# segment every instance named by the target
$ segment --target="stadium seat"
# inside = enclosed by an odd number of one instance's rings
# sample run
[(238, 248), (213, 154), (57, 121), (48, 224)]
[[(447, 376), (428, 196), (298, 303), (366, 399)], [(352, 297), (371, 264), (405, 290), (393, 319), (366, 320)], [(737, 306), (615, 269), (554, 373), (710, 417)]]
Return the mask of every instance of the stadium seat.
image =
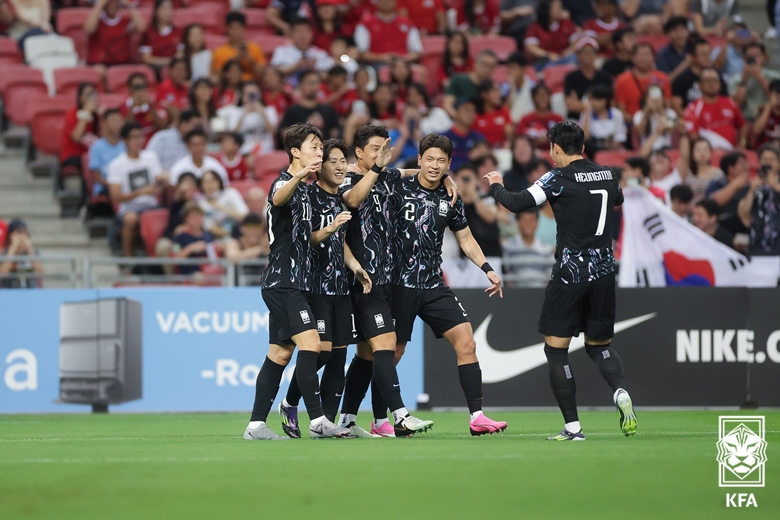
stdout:
[(117, 109), (127, 102), (127, 95), (123, 94), (101, 93), (99, 91), (98, 96), (99, 103), (104, 109), (115, 108)]
[(231, 181), (230, 186), (235, 189), (245, 198), (248, 192), (253, 186), (258, 185), (257, 181), (250, 179), (246, 179), (244, 180), (239, 180)]
[(70, 96), (54, 97), (44, 96), (40, 97), (31, 97), (26, 100), (32, 143), (37, 150), (44, 154), (59, 157), (62, 144), (64, 122), (66, 113), (75, 105), (75, 97)]
[(247, 23), (246, 27), (247, 33), (254, 34), (262, 33), (274, 35), (276, 34), (275, 28), (266, 21), (265, 9), (247, 8), (241, 11), (246, 17)]
[(7, 234), (8, 223), (4, 220), (0, 218), (0, 248), (4, 249), (6, 248)]
[(7, 83), (17, 75), (15, 74), (27, 74), (27, 71), (34, 70), (25, 64), (21, 63), (22, 64), (0, 64), (0, 94), (1, 96)]
[(432, 35), (422, 36), (421, 40), (423, 48), (423, 55), (443, 55), (446, 47), (446, 43), (447, 39), (446, 36)]
[(576, 65), (570, 64), (565, 65), (551, 65), (546, 67), (543, 72), (544, 72), (543, 78), (546, 85), (552, 93), (563, 92), (563, 89), (565, 77), (568, 73), (576, 69)]
[(86, 82), (95, 85), (98, 91), (102, 91), (102, 83), (99, 72), (93, 68), (85, 66), (78, 67), (62, 68), (55, 70), (53, 75), (54, 79), (55, 89), (57, 95), (75, 95), (80, 84)]
[(206, 48), (210, 50), (213, 50), (222, 45), (227, 43), (227, 36), (206, 34), (204, 36)]
[(670, 38), (666, 35), (643, 35), (637, 37), (637, 41), (641, 43), (650, 43), (656, 53), (657, 53), (670, 42)]
[(508, 77), (508, 69), (506, 65), (499, 65), (494, 71), (492, 77), (491, 75), (492, 80), (499, 83), (503, 83), (507, 81)]
[(741, 149), (740, 151), (745, 154), (749, 164), (752, 171), (756, 171), (760, 168), (760, 164), (758, 154), (756, 150)]
[(223, 18), (225, 14), (231, 10), (230, 0), (186, 0), (186, 6), (191, 8), (210, 7), (216, 11), (218, 10), (222, 12)]
[(630, 157), (636, 156), (636, 152), (623, 150), (603, 150), (596, 153), (594, 158), (594, 162), (600, 165), (614, 167), (620, 167), (624, 166), (625, 160)]
[[(413, 82), (425, 84), (428, 76), (428, 72), (424, 66), (417, 64), (411, 64), (412, 78)], [(383, 67), (378, 70), (377, 77), (380, 83), (390, 83), (390, 76), (391, 72), (390, 67)]]
[(140, 231), (140, 235), (144, 243), (147, 255), (150, 257), (155, 257), (155, 248), (157, 241), (163, 234), (167, 226), (170, 212), (167, 208), (161, 208), (145, 211), (141, 213), (139, 227)]
[(15, 69), (9, 74), (5, 68), (0, 76), (2, 83), (0, 87), (3, 93), (5, 114), (9, 117), (13, 124), (19, 126), (27, 126), (29, 122), (27, 107), (27, 99), (45, 96), (49, 96), (49, 90), (44, 80), (42, 72), (37, 69), (24, 67)]
[(721, 36), (713, 35), (709, 35), (704, 37), (710, 44), (711, 48), (714, 49), (720, 47), (726, 43), (726, 38)]
[(76, 52), (82, 60), (86, 60), (88, 52), (88, 37), (83, 28), (85, 22), (91, 10), (89, 7), (77, 7), (60, 9), (56, 11), (56, 23), (57, 33), (63, 36), (69, 37), (73, 40)]
[(489, 49), (493, 51), (501, 62), (505, 62), (511, 54), (517, 50), (517, 43), (514, 38), (507, 36), (474, 36), (469, 39), (469, 48), (471, 57), (476, 57), (482, 50)]
[(270, 177), (272, 181), (278, 176), (280, 170), (286, 168), (289, 164), (289, 157), (285, 151), (275, 151), (273, 152), (257, 155), (255, 161), (256, 165), (255, 169), (256, 179), (263, 180)]
[(288, 37), (261, 33), (255, 33), (247, 36), (248, 40), (258, 44), (262, 49), (268, 60), (270, 61), (272, 54), (276, 48), (289, 42)]
[(126, 86), (128, 78), (133, 74), (137, 72), (144, 73), (151, 88), (157, 84), (154, 72), (151, 68), (145, 65), (137, 64), (139, 65), (118, 65), (107, 68), (107, 89), (113, 93), (119, 93), (127, 95), (128, 91)]
[(23, 62), (23, 56), (19, 49), (16, 41), (6, 37), (0, 37), (0, 64), (18, 64)]
[(224, 11), (217, 7), (213, 7), (212, 4), (207, 4), (196, 7), (180, 9), (175, 10), (173, 16), (173, 25), (183, 30), (187, 26), (193, 24), (200, 24), (206, 34), (221, 35), (225, 34), (225, 26)]
[(53, 71), (59, 68), (75, 67), (78, 63), (78, 56), (75, 49), (73, 40), (67, 37), (48, 35), (41, 35), (25, 38), (24, 43), (25, 59), (30, 66), (42, 70), (44, 74), (44, 79), (49, 87), (49, 92), (52, 96), (56, 92)]
[(678, 161), (680, 156), (680, 151), (677, 149), (668, 149), (667, 151), (666, 149), (666, 154), (670, 161), (672, 168), (676, 167)]

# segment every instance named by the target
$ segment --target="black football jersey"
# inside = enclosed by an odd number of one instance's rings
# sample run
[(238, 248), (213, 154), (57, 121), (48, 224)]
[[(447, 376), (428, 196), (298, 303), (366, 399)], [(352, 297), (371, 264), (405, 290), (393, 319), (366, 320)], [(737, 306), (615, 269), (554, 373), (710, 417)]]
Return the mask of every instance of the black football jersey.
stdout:
[[(394, 231), (391, 219), (390, 195), (392, 194), (392, 184), (401, 178), (401, 173), (398, 169), (386, 168), (378, 177), (367, 198), (356, 208), (352, 210), (352, 218), (348, 224), (346, 241), (356, 259), (371, 278), (374, 285), (384, 285), (390, 283), (393, 275), (393, 261), (392, 240)], [(344, 180), (339, 192), (342, 195), (353, 188), (364, 176), (360, 174), (352, 174)]]
[(409, 288), (430, 289), (445, 285), (441, 269), (442, 257), (442, 247), (445, 229), (449, 227), (453, 231), (460, 231), (468, 226), (463, 201), (459, 196), (456, 203), (451, 207), (451, 199), (442, 183), (437, 189), (429, 190), (420, 185), (417, 176), (395, 180), (393, 187), (393, 225), (395, 229), (394, 254), (395, 263), (393, 283)]
[[(333, 295), (349, 295), (349, 285), (344, 259), (344, 244), (348, 223), (338, 228), (336, 232), (318, 245), (312, 245), (311, 266), (311, 292), (316, 294)], [(346, 209), (340, 195), (328, 193), (315, 182), (309, 188), (309, 195), (312, 208), (312, 233), (328, 226), (333, 223), (337, 215)]]
[(288, 172), (282, 171), (279, 177), (273, 182), (268, 196), (267, 217), (270, 252), (267, 265), (263, 275), (262, 288), (291, 288), (307, 291), (311, 290), (310, 279), (311, 231), (312, 208), (309, 195), (309, 188), (304, 181), (300, 181), (289, 201), (285, 205), (277, 207), (273, 203), (273, 196), (284, 184), (293, 178)]

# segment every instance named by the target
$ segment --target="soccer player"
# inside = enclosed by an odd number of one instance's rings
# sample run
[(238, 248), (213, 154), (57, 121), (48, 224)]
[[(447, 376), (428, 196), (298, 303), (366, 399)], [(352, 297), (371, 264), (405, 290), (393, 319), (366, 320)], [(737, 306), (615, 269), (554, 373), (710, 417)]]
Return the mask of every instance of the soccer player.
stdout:
[[(308, 187), (312, 211), (311, 292), (308, 298), (322, 345), (317, 361), (317, 370), (324, 366), (320, 388), (323, 411), (328, 420), (333, 421), (338, 410), (345, 383), (346, 346), (353, 342), (352, 305), (346, 268), (349, 268), (365, 294), (371, 291), (371, 279), (356, 260), (345, 243), (346, 224), (352, 216), (350, 211), (346, 211), (338, 191), (347, 171), (347, 146), (343, 141), (331, 139), (323, 144), (323, 162), (317, 181)], [(297, 407), (301, 394), (294, 376), (286, 396), (279, 406), (283, 430), (292, 438), (300, 438)]]
[(629, 394), (623, 387), (625, 378), (621, 359), (610, 346), (614, 331), (615, 311), (615, 268), (612, 243), (613, 209), (623, 203), (623, 195), (617, 178), (612, 171), (582, 158), (584, 132), (575, 122), (567, 121), (555, 125), (549, 130), (550, 154), (556, 167), (527, 189), (517, 193), (508, 192), (503, 186), (501, 174), (494, 171), (485, 176), (491, 184), (490, 191), (495, 200), (511, 211), (521, 213), (549, 201), (554, 211), (557, 228), (557, 240), (555, 262), (546, 292), (538, 329), (544, 336), (550, 382), (565, 421), (565, 429), (547, 440), (568, 441), (585, 440), (579, 421), (575, 399), (576, 389), (574, 377), (568, 359), (568, 348), (572, 337), (584, 331), (586, 350), (613, 391), (613, 400), (620, 414), (620, 428), (626, 436), (635, 435), (637, 422)]
[(317, 360), (321, 346), (314, 316), (306, 295), (312, 285), (310, 263), (312, 224), (312, 209), (306, 179), (321, 168), (323, 153), (322, 146), (323, 140), (321, 131), (309, 123), (292, 125), (283, 139), (291, 164), (273, 183), (269, 193), (267, 215), (270, 250), (268, 263), (262, 277), (262, 297), (270, 312), (269, 323), (269, 352), (257, 377), (255, 401), (250, 422), (244, 433), (244, 440), (274, 440), (285, 439), (272, 431), (265, 422), (278, 390), (284, 368), (290, 362), (295, 345), (299, 348), (296, 364), (296, 380), (300, 388), (311, 422), (309, 432), (311, 438), (352, 437), (348, 429), (339, 427), (323, 415), (317, 371)]
[[(389, 183), (402, 175), (399, 170), (386, 168), (392, 156), (387, 129), (376, 125), (367, 125), (358, 129), (354, 137), (355, 153), (360, 174), (353, 174), (346, 178), (339, 190), (343, 200), (352, 212), (346, 238), (346, 242), (357, 260), (371, 278), (372, 290), (365, 295), (361, 287), (353, 286), (352, 297), (359, 342), (357, 352), (348, 369), (339, 425), (350, 429), (353, 435), (364, 437), (379, 435), (384, 437), (407, 436), (430, 429), (433, 421), (424, 421), (409, 415), (402, 401), (395, 364), (396, 335), (390, 303), (392, 266), (391, 241), (393, 230), (390, 218)], [(357, 426), (356, 421), (358, 409), (373, 377), (375, 383), (372, 391), (375, 420), (372, 424), (370, 433)], [(393, 412), (394, 424), (390, 425), (387, 419), (387, 408)]]
[(460, 196), (452, 206), (442, 178), (451, 166), (453, 145), (447, 137), (429, 133), (420, 142), (418, 161), (420, 172), (414, 176), (396, 179), (391, 187), (393, 191), (394, 259), (392, 310), (396, 323), (396, 356), (400, 359), (411, 336), (415, 318), (419, 316), (427, 323), (438, 337), (443, 337), (454, 347), (457, 357), (459, 378), (470, 412), (470, 430), (472, 435), (492, 434), (506, 429), (507, 423), (490, 420), (482, 411), (482, 374), (476, 354), (476, 344), (467, 314), (451, 289), (445, 284), (441, 268), (444, 233), (447, 227), (451, 229), (465, 255), (485, 272), (491, 285), (486, 291), (491, 297), (496, 293), (502, 297), (501, 280), (490, 266), (468, 227), (464, 205)]

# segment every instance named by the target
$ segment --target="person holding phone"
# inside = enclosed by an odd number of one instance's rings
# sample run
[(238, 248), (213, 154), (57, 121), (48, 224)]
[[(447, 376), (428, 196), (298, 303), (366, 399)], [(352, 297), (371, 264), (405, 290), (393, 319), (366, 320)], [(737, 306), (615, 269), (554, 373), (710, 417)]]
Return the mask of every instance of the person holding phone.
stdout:
[(732, 77), (729, 81), (729, 93), (740, 107), (748, 120), (753, 121), (758, 117), (761, 107), (769, 102), (770, 84), (773, 80), (780, 79), (780, 73), (763, 66), (769, 61), (765, 46), (758, 42), (750, 42), (743, 49), (745, 63), (742, 72)]
[(729, 18), (738, 15), (739, 9), (737, 0), (691, 0), (689, 7), (689, 11), (693, 13), (692, 18), (695, 32), (702, 36), (712, 35), (715, 36), (724, 36), (728, 26)]
[(738, 215), (743, 224), (750, 229), (750, 238), (748, 253), (752, 256), (780, 255), (780, 181), (779, 177), (780, 167), (780, 150), (770, 145), (764, 145), (758, 150), (761, 167), (757, 175), (753, 179), (746, 194), (740, 201), (737, 208)]
[(279, 120), (276, 110), (272, 107), (266, 107), (261, 100), (261, 91), (259, 85), (253, 81), (242, 84), (236, 107), (229, 107), (228, 118), (228, 127), (231, 132), (238, 132), (244, 136), (244, 142), (239, 152), (243, 155), (259, 152), (269, 152), (274, 150), (274, 140), (273, 135), (277, 128)]

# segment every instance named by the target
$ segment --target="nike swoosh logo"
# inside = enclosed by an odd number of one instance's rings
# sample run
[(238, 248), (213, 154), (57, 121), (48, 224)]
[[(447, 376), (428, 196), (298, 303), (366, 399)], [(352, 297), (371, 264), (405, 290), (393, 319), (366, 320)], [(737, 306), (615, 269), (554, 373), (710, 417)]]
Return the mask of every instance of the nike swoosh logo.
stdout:
[(397, 384), (393, 384), (393, 387), (398, 387), (401, 385)]
[(404, 196), (404, 199), (407, 200), (417, 200), (417, 197), (409, 196)]
[[(544, 351), (544, 342), (539, 343), (510, 351), (498, 351), (492, 348), (487, 340), (487, 331), (493, 315), (489, 314), (475, 331), (474, 336), (476, 343), (476, 352), (482, 371), (483, 383), (496, 383), (510, 379), (547, 363)], [(648, 314), (616, 323), (614, 329), (616, 334), (656, 317), (657, 313)], [(584, 333), (572, 339), (569, 349), (570, 353), (584, 347)]]
[(315, 391), (315, 395), (319, 395), (320, 393), (318, 390), (316, 393)]

